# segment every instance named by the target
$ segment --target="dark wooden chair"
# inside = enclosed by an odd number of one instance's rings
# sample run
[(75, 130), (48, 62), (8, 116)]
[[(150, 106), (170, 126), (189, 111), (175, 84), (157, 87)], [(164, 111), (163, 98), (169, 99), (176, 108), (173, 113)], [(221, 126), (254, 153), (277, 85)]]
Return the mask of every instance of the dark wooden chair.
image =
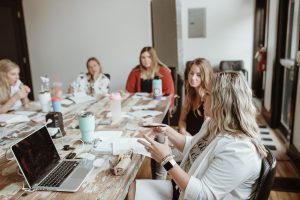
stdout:
[(248, 72), (244, 67), (244, 62), (241, 60), (225, 60), (227, 61), (223, 60), (225, 61), (221, 61), (219, 65), (220, 71), (242, 71), (242, 72), (245, 76), (248, 81)]
[(111, 78), (110, 74), (106, 73), (103, 74), (109, 79), (111, 79)]
[(267, 152), (267, 157), (262, 160), (261, 170), (260, 175), (257, 181), (255, 188), (250, 196), (250, 200), (267, 200), (269, 196), (274, 180), (276, 169), (276, 160), (275, 158), (269, 149), (267, 148), (268, 154)]

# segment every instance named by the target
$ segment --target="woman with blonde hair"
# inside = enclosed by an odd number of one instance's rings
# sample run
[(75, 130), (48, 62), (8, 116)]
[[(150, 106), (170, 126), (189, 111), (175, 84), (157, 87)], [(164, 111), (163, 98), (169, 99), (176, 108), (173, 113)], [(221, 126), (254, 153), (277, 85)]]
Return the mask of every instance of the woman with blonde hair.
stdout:
[(190, 62), (189, 62), (185, 71), (186, 76), (185, 85), (186, 93), (183, 105), (180, 116), (179, 123), (179, 133), (186, 135), (194, 135), (198, 133), (204, 121), (203, 98), (207, 91), (208, 85), (212, 76), (213, 72), (212, 68), (208, 60), (201, 58), (197, 58)]
[(30, 88), (22, 83), (19, 79), (20, 68), (17, 64), (8, 59), (4, 59), (0, 60), (0, 113), (5, 113), (9, 111), (10, 110), (14, 110), (20, 108), (22, 105), (26, 107), (29, 101), (28, 98), (29, 91), (30, 93)]
[[(262, 160), (266, 155), (266, 150), (261, 141), (258, 126), (256, 122), (256, 116), (257, 112), (252, 100), (252, 92), (244, 76), (239, 72), (222, 72), (216, 74), (213, 78), (204, 97), (204, 113), (208, 118), (204, 123), (199, 133), (193, 137), (180, 134), (168, 126), (162, 128), (155, 127), (154, 131), (158, 133), (163, 132), (168, 138), (165, 144), (161, 144), (156, 142), (148, 136), (144, 136), (147, 141), (139, 140), (151, 154), (152, 158), (161, 163), (168, 172), (173, 182), (173, 187), (171, 181), (143, 180), (137, 180), (136, 185), (132, 183), (128, 196), (129, 199), (189, 199), (193, 200), (208, 199), (249, 199), (260, 173)], [(172, 155), (168, 144), (168, 140), (185, 154), (180, 166), (175, 162)]]
[(89, 95), (100, 95), (107, 94), (109, 91), (110, 81), (108, 77), (103, 73), (103, 70), (99, 60), (94, 57), (92, 57), (87, 60), (86, 65), (88, 72), (86, 73), (81, 73), (71, 84), (68, 90), (68, 94), (69, 93), (83, 92)]
[(162, 91), (163, 95), (174, 94), (174, 83), (172, 78), (170, 69), (160, 61), (158, 57), (154, 48), (152, 47), (145, 47), (140, 51), (139, 61), (139, 65), (133, 68), (128, 77), (126, 85), (126, 90), (131, 93), (142, 92), (152, 93), (152, 80), (156, 77), (154, 76), (159, 76), (162, 80)]

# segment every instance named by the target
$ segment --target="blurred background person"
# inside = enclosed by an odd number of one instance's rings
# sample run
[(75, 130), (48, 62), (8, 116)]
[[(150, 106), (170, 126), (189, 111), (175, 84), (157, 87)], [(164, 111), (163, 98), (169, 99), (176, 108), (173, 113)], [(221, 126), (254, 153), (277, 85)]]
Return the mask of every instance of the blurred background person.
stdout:
[(109, 92), (110, 83), (110, 79), (103, 73), (103, 70), (99, 60), (94, 57), (92, 57), (87, 60), (86, 65), (88, 72), (86, 73), (80, 73), (78, 77), (72, 82), (68, 90), (68, 93), (70, 93), (85, 92), (86, 94), (94, 96), (106, 94)]
[(162, 81), (162, 94), (167, 95), (174, 94), (174, 84), (171, 73), (171, 70), (159, 60), (155, 50), (153, 47), (144, 47), (140, 53), (139, 60), (139, 64), (135, 67), (133, 69), (130, 73), (126, 85), (126, 90), (131, 93), (141, 92), (152, 93), (152, 82), (155, 76), (159, 76)]
[(22, 83), (19, 79), (20, 68), (17, 64), (8, 59), (1, 59), (0, 62), (0, 113), (5, 113), (9, 111), (10, 110), (15, 110), (21, 108), (22, 106), (27, 107), (29, 102), (28, 95), (30, 92), (30, 88)]

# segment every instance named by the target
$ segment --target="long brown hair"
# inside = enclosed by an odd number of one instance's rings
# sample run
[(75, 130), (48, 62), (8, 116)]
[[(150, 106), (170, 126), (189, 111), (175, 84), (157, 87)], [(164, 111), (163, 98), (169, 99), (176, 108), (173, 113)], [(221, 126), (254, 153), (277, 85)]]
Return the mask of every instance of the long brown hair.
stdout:
[[(143, 47), (140, 53), (139, 60), (139, 66), (136, 67), (141, 70), (142, 78), (145, 79), (152, 79), (157, 75), (162, 76), (159, 74), (159, 70), (160, 66), (166, 67), (167, 69), (167, 66), (161, 62), (157, 55), (157, 54), (154, 48), (149, 46)], [(148, 52), (150, 54), (151, 60), (151, 65), (150, 70), (146, 70), (145, 66), (143, 66), (141, 60), (141, 56), (144, 52)]]
[[(213, 71), (209, 61), (203, 58), (197, 58), (190, 62), (189, 62), (185, 72), (187, 76), (185, 80), (185, 85), (186, 93), (185, 102), (182, 108), (186, 110), (187, 113), (191, 109), (195, 112), (203, 102), (202, 101), (204, 94), (206, 94), (208, 86), (213, 74)], [(195, 89), (195, 88), (191, 87), (188, 81), (188, 75), (190, 72), (191, 68), (193, 65), (197, 66), (200, 70), (200, 76), (201, 82), (199, 87)], [(200, 114), (201, 116), (201, 113), (197, 113)]]
[(10, 92), (11, 92), (9, 83), (7, 77), (7, 73), (12, 70), (16, 68), (19, 68), (19, 66), (15, 63), (8, 59), (4, 59), (0, 60), (0, 86), (1, 84), (0, 91), (0, 104), (2, 104), (6, 102), (10, 97)]

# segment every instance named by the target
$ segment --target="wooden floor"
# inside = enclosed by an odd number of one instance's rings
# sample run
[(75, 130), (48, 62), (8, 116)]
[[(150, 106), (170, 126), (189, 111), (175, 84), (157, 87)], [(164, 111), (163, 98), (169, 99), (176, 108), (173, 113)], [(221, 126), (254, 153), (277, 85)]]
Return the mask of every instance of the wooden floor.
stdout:
[[(287, 177), (300, 178), (299, 174), (294, 166), (290, 160), (282, 160), (284, 161), (277, 160), (276, 178), (277, 177)], [(300, 193), (282, 192), (275, 191), (271, 191), (269, 198), (269, 200), (300, 200)]]
[[(296, 167), (294, 166), (292, 162), (289, 158), (287, 154), (285, 159), (277, 159), (276, 173), (275, 177), (282, 177), (295, 178), (299, 178), (300, 180), (300, 174)], [(298, 191), (298, 193), (287, 192), (271, 191), (269, 198), (269, 200), (300, 200), (300, 191)], [(281, 144), (287, 148), (287, 146), (280, 134), (277, 130), (274, 130), (275, 133), (277, 133), (277, 135)]]

